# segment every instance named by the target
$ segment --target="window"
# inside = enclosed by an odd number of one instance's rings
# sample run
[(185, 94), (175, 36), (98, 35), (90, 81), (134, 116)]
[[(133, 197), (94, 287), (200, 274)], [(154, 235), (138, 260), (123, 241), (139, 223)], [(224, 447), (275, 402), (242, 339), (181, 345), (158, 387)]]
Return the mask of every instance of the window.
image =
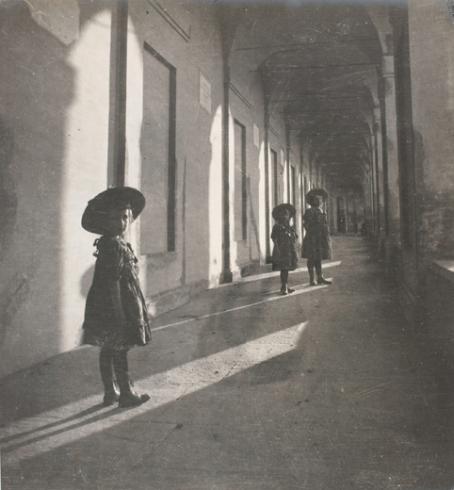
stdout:
[(176, 175), (175, 141), (176, 125), (176, 69), (154, 50), (145, 43), (144, 52), (143, 91), (143, 123), (141, 139), (142, 165), (141, 186), (147, 200), (147, 212), (141, 217), (141, 253), (152, 254), (175, 250), (175, 197)]
[(246, 151), (246, 127), (236, 120), (234, 122), (234, 149), (235, 171), (235, 236), (237, 240), (247, 240), (247, 229), (248, 225), (247, 218), (247, 174)]

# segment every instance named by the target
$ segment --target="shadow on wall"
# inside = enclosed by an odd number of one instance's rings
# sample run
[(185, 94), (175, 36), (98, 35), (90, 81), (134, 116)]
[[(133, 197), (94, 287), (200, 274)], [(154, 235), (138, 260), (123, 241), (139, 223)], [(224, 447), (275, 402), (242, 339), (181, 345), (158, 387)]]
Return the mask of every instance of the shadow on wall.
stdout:
[[(2, 7), (0, 19), (0, 42), (4, 48), (1, 53), (2, 79), (0, 86), (0, 98), (2, 102), (1, 128), (0, 195), (2, 210), (0, 221), (1, 252), (0, 281), (5, 287), (0, 294), (2, 326), (0, 345), (3, 371), (11, 371), (23, 365), (43, 358), (58, 349), (59, 341), (56, 328), (59, 323), (60, 259), (59, 235), (61, 231), (60, 212), (65, 144), (65, 110), (72, 102), (74, 72), (66, 62), (67, 48), (53, 36), (34, 22), (25, 3), (14, 2)], [(33, 352), (29, 352), (28, 345), (34, 345)]]
[[(3, 2), (0, 11), (0, 31), (2, 78), (0, 85), (0, 202), (2, 209), (0, 225), (0, 317), (2, 321), (0, 336), (1, 376), (44, 359), (73, 346), (77, 333), (80, 305), (88, 287), (91, 259), (89, 245), (86, 259), (82, 252), (84, 247), (79, 241), (81, 235), (79, 211), (86, 204), (86, 195), (96, 186), (97, 192), (107, 185), (106, 160), (94, 169), (91, 160), (98, 157), (101, 152), (93, 149), (108, 143), (91, 144), (96, 136), (91, 133), (90, 120), (84, 126), (84, 118), (88, 111), (99, 119), (108, 120), (108, 105), (97, 99), (108, 100), (108, 80), (101, 84), (104, 72), (90, 73), (93, 84), (88, 83), (80, 59), (93, 38), (86, 26), (101, 12), (106, 12), (107, 19), (113, 3), (107, 1), (87, 2), (68, 1), (56, 7), (37, 0), (26, 2)], [(90, 62), (95, 63), (105, 54), (100, 47)], [(110, 37), (107, 23), (96, 27)], [(93, 93), (91, 87), (107, 87), (102, 94)]]
[[(432, 192), (430, 189), (424, 188), (424, 167), (426, 164), (426, 156), (423, 136), (420, 131), (414, 129), (413, 133), (414, 149), (415, 177), (416, 184), (417, 204), (422, 207), (417, 210), (418, 214), (416, 219), (420, 219), (417, 223), (418, 236), (423, 249), (431, 257), (452, 259), (454, 246), (454, 200), (452, 190), (446, 190), (443, 192)], [(441, 177), (446, 183), (446, 175), (444, 172)]]
[(6, 126), (3, 116), (0, 116), (0, 206), (2, 210), (0, 217), (0, 260), (6, 252), (11, 241), (12, 234), (16, 220), (17, 206), (17, 200), (15, 179), (13, 175), (12, 162), (14, 147), (14, 135), (12, 130)]
[[(12, 162), (14, 143), (14, 138), (13, 131), (5, 125), (3, 116), (0, 119), (0, 206), (2, 211), (0, 215), (0, 264), (7, 255), (16, 221), (17, 207), (16, 185), (12, 170)], [(23, 290), (23, 280), (12, 288), (9, 284), (0, 294), (1, 301), (0, 306), (1, 315), (0, 334), (0, 345), (3, 344), (7, 328), (10, 324), (15, 312), (12, 303), (13, 298), (18, 298), (18, 292)], [(19, 303), (22, 301), (19, 296)]]
[(91, 286), (94, 272), (94, 265), (93, 265), (86, 271), (85, 271), (81, 277), (80, 282), (80, 293), (82, 297), (86, 298), (88, 294), (89, 290)]
[[(253, 198), (251, 190), (251, 179), (252, 178), (248, 177), (247, 182), (247, 198), (249, 210), (249, 215), (253, 236), (253, 240), (255, 244), (258, 255), (258, 261), (262, 255), (262, 251), (260, 242), (259, 229), (257, 224), (257, 220), (255, 214), (253, 201), (252, 200)], [(252, 249), (252, 243), (249, 247), (250, 261), (254, 260)]]

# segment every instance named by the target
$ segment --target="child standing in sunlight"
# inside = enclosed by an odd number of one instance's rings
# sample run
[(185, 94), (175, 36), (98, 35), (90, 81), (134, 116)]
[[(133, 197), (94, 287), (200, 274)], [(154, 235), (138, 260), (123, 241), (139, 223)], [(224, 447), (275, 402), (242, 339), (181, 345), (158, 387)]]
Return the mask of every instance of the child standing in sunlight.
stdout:
[(290, 220), (294, 217), (296, 212), (294, 207), (289, 204), (281, 204), (273, 208), (272, 215), (276, 222), (273, 228), (271, 236), (274, 244), (272, 255), (273, 270), (279, 270), (281, 282), (281, 294), (284, 296), (295, 291), (288, 287), (288, 279), (289, 271), (294, 270), (297, 265), (297, 257), (295, 245), (296, 245), (297, 235), (294, 226), (290, 225)]
[(82, 217), (82, 225), (85, 230), (102, 236), (94, 242), (97, 257), (93, 282), (87, 297), (85, 313), (83, 343), (100, 346), (99, 367), (104, 390), (103, 405), (108, 406), (118, 401), (120, 407), (138, 406), (150, 399), (147, 394), (137, 394), (133, 389), (129, 376), (127, 354), (129, 349), (136, 345), (145, 346), (151, 339), (149, 320), (145, 300), (140, 287), (137, 272), (137, 260), (130, 244), (125, 241), (124, 236), (131, 221), (139, 215), (145, 206), (145, 198), (138, 190), (128, 187), (119, 187), (106, 190), (90, 201)]

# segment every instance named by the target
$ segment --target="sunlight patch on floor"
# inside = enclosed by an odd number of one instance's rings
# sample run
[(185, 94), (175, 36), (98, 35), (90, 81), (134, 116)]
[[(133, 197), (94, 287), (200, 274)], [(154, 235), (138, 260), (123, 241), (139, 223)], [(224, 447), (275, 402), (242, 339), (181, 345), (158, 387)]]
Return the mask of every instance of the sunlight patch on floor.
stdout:
[(282, 330), (171, 369), (165, 372), (152, 375), (139, 381), (140, 388), (151, 394), (151, 401), (135, 409), (104, 408), (99, 406), (102, 395), (98, 394), (26, 419), (22, 419), (0, 430), (0, 441), (3, 464), (7, 466), (15, 465), (21, 461), (47, 452), (114, 427), (164, 405), (175, 402), (181, 398), (202, 390), (266, 361), (289, 352), (295, 348), (306, 323), (302, 323)]
[(206, 314), (189, 318), (186, 318), (179, 321), (155, 327), (151, 330), (154, 332), (169, 328), (191, 323), (219, 316), (253, 307), (267, 303), (283, 300), (288, 300), (302, 294), (313, 292), (320, 289), (324, 289), (330, 286), (322, 285), (310, 286), (309, 283), (305, 283), (291, 286), (296, 290), (292, 293), (287, 295), (281, 295), (279, 290), (269, 292), (277, 294), (275, 296), (267, 297), (261, 300), (243, 305), (237, 306)]
[[(279, 270), (270, 272), (252, 275), (243, 277), (236, 281), (229, 283), (218, 285), (216, 289), (231, 287), (240, 284), (259, 281), (270, 278), (279, 276)], [(342, 263), (342, 261), (332, 261), (323, 263), (323, 269), (326, 269), (340, 266)], [(307, 268), (305, 265), (304, 267), (300, 267), (291, 272), (291, 274), (305, 272), (307, 272)]]

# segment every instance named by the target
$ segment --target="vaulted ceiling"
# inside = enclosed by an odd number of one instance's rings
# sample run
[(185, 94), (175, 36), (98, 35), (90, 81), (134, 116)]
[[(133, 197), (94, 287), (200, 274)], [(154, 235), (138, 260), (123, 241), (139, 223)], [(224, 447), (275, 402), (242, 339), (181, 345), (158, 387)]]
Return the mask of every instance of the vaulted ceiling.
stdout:
[(370, 155), (370, 137), (373, 120), (373, 110), (377, 100), (378, 70), (381, 64), (381, 47), (378, 34), (364, 7), (347, 5), (294, 1), (289, 3), (259, 5), (239, 4), (229, 8), (229, 16), (225, 17), (230, 24), (231, 39), (230, 58), (232, 64), (237, 63), (259, 72), (262, 78), (271, 114), (282, 114), (290, 130), (298, 134), (311, 150), (329, 178), (338, 186), (356, 188), (361, 185), (364, 168), (368, 163)]

